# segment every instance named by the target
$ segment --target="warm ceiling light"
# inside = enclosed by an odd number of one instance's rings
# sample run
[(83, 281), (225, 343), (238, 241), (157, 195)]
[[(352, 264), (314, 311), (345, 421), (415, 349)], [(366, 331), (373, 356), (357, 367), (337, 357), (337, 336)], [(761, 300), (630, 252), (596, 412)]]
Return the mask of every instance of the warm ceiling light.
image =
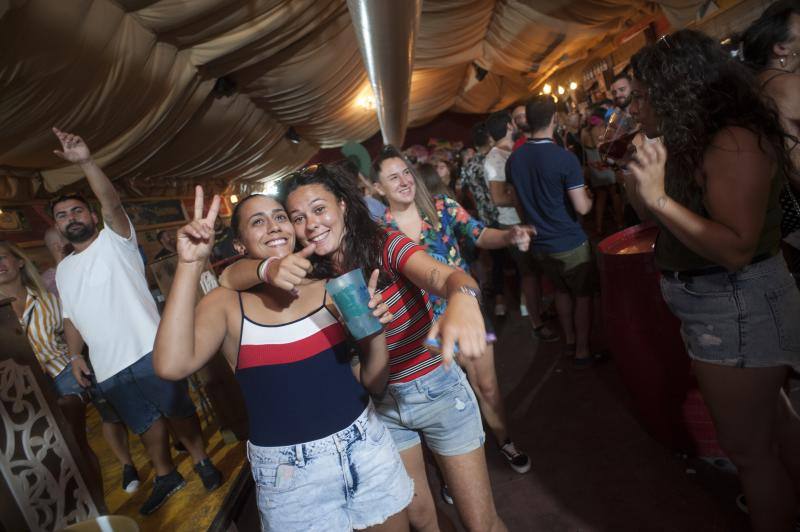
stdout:
[(546, 83), (543, 87), (543, 93), (547, 95), (551, 94), (552, 90), (552, 88), (550, 84)]
[(569, 89), (573, 91), (577, 89), (577, 83), (573, 81), (569, 83)]
[(234, 204), (238, 203), (239, 199), (237, 195), (235, 194), (233, 194), (229, 196), (230, 203)]
[(557, 91), (559, 95), (562, 95), (566, 92), (565, 91), (564, 87), (559, 85), (557, 89)]

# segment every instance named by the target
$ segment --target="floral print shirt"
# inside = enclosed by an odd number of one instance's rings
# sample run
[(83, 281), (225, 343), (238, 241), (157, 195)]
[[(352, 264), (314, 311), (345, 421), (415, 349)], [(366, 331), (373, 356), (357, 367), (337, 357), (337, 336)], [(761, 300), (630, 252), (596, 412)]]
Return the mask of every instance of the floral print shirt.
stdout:
[[(422, 226), (421, 233), (417, 239), (410, 237), (426, 247), (427, 253), (437, 260), (443, 263), (469, 273), (469, 266), (462, 256), (462, 249), (470, 249), (475, 247), (477, 241), (485, 227), (484, 223), (470, 216), (468, 212), (458, 203), (445, 195), (434, 195), (433, 199), (441, 228), (437, 231), (426, 216), (421, 213), (422, 219)], [(446, 307), (446, 301), (432, 294), (428, 294), (434, 310), (434, 319), (438, 319), (443, 314)], [(387, 209), (382, 219), (386, 227), (400, 231), (394, 220), (390, 209)]]
[(497, 224), (498, 213), (497, 209), (492, 200), (485, 176), (484, 163), (485, 159), (485, 155), (478, 153), (463, 167), (461, 173), (461, 179), (463, 188), (471, 193), (476, 205), (478, 216), (485, 225), (491, 226)]

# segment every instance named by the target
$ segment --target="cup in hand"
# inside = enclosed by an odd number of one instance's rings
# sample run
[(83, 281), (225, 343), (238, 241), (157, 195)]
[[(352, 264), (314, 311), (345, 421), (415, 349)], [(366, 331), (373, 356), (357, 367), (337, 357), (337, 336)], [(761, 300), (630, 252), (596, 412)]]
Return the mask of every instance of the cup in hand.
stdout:
[(379, 320), (372, 314), (373, 310), (369, 308), (370, 295), (361, 269), (355, 269), (343, 275), (330, 280), (326, 284), (326, 288), (340, 313), (345, 324), (353, 337), (358, 340), (379, 332), (383, 326)]

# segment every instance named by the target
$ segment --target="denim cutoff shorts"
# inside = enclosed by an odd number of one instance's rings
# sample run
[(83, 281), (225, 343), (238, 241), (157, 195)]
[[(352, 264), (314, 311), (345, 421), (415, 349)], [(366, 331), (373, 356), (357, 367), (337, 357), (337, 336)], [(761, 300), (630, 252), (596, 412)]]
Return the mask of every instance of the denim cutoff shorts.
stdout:
[(409, 505), (413, 496), (413, 482), (406, 472), (397, 450), (385, 425), (381, 423), (371, 403), (350, 426), (330, 436), (301, 444), (277, 447), (263, 447), (247, 442), (247, 454), (256, 487), (256, 498), (263, 530), (281, 532), (348, 532), (380, 524)]
[(434, 453), (445, 456), (455, 456), (465, 454), (483, 446), (485, 439), (478, 402), (464, 372), (457, 364), (453, 363), (448, 367), (442, 366), (410, 382), (390, 384), (380, 396), (373, 396), (378, 414), (389, 429), (400, 452), (421, 443), (420, 433), (424, 436), (426, 444)]
[(138, 435), (147, 431), (160, 417), (175, 418), (186, 418), (194, 415), (195, 407), (188, 393), (188, 385), (186, 380), (170, 381), (161, 378), (155, 374), (152, 359), (152, 353), (148, 353), (138, 361), (109, 378), (97, 384), (101, 392), (131, 431)]
[(736, 272), (730, 273), (725, 272), (695, 277), (686, 282), (665, 275), (661, 280), (662, 294), (669, 308), (681, 320), (681, 333), (690, 357), (705, 362), (742, 368), (790, 366), (800, 370), (800, 294), (782, 256), (778, 254), (766, 260), (749, 265)]
[(97, 385), (97, 383), (93, 374), (89, 376), (91, 383), (89, 387), (83, 388), (76, 380), (72, 372), (72, 363), (70, 362), (53, 380), (56, 389), (59, 397), (74, 395), (80, 397), (83, 402), (91, 401), (95, 406), (103, 422), (117, 423), (121, 422), (120, 417), (102, 394)]

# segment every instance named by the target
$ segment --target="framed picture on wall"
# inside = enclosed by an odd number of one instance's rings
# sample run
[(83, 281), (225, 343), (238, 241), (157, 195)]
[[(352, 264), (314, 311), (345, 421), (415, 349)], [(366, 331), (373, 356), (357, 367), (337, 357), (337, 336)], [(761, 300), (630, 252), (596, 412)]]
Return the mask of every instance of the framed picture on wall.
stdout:
[(174, 198), (170, 199), (128, 200), (123, 200), (123, 205), (134, 226), (139, 230), (154, 229), (163, 226), (186, 222), (188, 220), (183, 201), (179, 198)]

